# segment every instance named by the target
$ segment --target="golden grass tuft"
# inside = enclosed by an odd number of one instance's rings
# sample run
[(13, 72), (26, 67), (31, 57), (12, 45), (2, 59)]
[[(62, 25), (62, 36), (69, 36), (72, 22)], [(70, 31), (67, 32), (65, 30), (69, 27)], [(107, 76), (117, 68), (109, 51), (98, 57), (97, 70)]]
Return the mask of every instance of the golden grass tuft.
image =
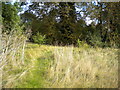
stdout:
[(9, 34), (5, 33), (2, 33), (2, 40), (1, 38), (2, 42), (1, 40), (2, 44), (2, 47), (0, 51), (0, 67), (1, 71), (0, 72), (1, 74), (0, 79), (1, 77), (0, 83), (1, 83), (3, 88), (10, 88), (14, 86), (14, 82), (17, 80), (26, 72), (27, 68), (24, 63), (24, 53), (26, 42), (26, 37), (22, 34), (18, 32), (13, 30), (14, 31), (9, 32)]
[(81, 48), (75, 48), (71, 46), (72, 47), (55, 47), (54, 50), (54, 60), (51, 64), (48, 71), (49, 71), (48, 76), (48, 80), (50, 84), (49, 83), (48, 87), (57, 88), (117, 88), (118, 86), (118, 64), (117, 53), (117, 49), (105, 48), (106, 49), (98, 48), (89, 48), (85, 49)]

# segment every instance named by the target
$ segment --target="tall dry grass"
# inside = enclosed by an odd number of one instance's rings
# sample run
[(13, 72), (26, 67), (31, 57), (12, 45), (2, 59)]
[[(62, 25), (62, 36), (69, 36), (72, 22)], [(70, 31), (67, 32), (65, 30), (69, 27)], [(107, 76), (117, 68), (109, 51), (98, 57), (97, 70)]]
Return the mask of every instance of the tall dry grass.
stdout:
[(1, 38), (2, 43), (2, 47), (0, 51), (0, 66), (1, 72), (0, 72), (1, 74), (0, 79), (1, 77), (0, 83), (2, 83), (2, 87), (5, 88), (9, 88), (13, 87), (14, 83), (14, 81), (18, 80), (23, 74), (25, 72), (24, 55), (24, 51), (27, 37), (26, 39), (26, 36), (21, 33), (17, 31), (13, 31), (15, 30), (11, 31), (8, 35), (8, 33), (2, 33), (2, 40)]
[(118, 50), (116, 49), (107, 48), (103, 49), (99, 48), (75, 48), (71, 46), (72, 47), (56, 47), (54, 50), (54, 60), (49, 67), (48, 78), (48, 83), (49, 81), (48, 87), (57, 88), (117, 88), (118, 86)]

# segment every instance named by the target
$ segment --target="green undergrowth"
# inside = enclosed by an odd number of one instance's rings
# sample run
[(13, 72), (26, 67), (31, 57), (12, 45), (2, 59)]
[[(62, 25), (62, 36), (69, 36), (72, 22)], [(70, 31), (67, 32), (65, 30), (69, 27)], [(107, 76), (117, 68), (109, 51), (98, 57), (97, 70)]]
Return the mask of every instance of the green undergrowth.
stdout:
[(42, 46), (40, 46), (36, 44), (27, 44), (25, 57), (25, 62), (27, 62), (29, 67), (30, 67), (30, 68), (22, 78), (17, 82), (16, 87), (17, 88), (41, 88), (46, 87), (46, 82), (45, 80), (47, 76), (46, 75), (48, 67), (50, 62), (53, 58), (52, 52), (45, 46), (40, 45)]

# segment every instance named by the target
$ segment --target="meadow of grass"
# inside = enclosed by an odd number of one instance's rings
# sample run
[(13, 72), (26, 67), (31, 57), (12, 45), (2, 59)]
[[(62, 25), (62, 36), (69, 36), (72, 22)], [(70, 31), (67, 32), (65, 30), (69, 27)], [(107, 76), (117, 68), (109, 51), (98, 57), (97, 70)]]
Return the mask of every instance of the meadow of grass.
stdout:
[(0, 70), (1, 68), (0, 74), (1, 72), (0, 79), (0, 83), (2, 83), (2, 87), (5, 88), (117, 88), (118, 86), (118, 49), (112, 48), (94, 48), (90, 47), (86, 44), (81, 45), (80, 47), (68, 46), (59, 46), (41, 45), (30, 43), (26, 43), (26, 37), (16, 32), (12, 32), (8, 35), (4, 33), (2, 37), (3, 48), (1, 53), (0, 51)]
[(14, 87), (21, 88), (118, 88), (118, 49), (108, 48), (98, 48), (82, 47), (76, 48), (78, 47), (68, 46), (63, 46), (65, 47), (59, 46), (40, 45), (36, 44), (28, 43), (25, 49), (25, 62), (28, 69), (29, 66), (29, 70), (27, 70), (25, 74), (18, 80), (17, 80), (15, 85), (14, 86)]
[(54, 60), (49, 70), (48, 69), (50, 77), (49, 81), (53, 83), (50, 84), (50, 87), (56, 87), (65, 88), (63, 87), (70, 88), (113, 88), (118, 87), (118, 67), (117, 50), (108, 48), (104, 49), (98, 48), (88, 48), (80, 47), (82, 48), (66, 47), (62, 47), (58, 48), (55, 48), (54, 53)]

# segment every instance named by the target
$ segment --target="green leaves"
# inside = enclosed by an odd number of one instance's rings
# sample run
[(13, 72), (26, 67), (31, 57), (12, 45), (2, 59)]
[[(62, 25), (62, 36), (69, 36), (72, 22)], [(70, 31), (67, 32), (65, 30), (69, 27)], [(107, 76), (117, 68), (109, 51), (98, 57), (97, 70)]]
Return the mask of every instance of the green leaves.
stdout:
[(2, 15), (3, 27), (4, 25), (3, 31), (10, 31), (14, 29), (16, 30), (20, 30), (21, 29), (20, 26), (20, 21), (21, 21), (19, 16), (18, 15), (18, 4), (13, 5), (10, 3), (8, 3), (2, 2)]
[(40, 33), (37, 33), (37, 34), (33, 36), (33, 41), (36, 43), (41, 44), (45, 44), (46, 40), (45, 39), (45, 35), (42, 36)]

